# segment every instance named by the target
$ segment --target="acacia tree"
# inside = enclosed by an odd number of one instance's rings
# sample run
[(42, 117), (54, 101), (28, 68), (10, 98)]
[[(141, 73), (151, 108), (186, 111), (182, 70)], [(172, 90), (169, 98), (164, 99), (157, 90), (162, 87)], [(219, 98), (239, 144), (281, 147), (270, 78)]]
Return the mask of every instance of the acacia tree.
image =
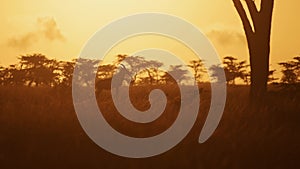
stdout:
[(57, 70), (58, 64), (57, 66), (57, 61), (52, 59), (52, 60), (48, 59), (45, 55), (39, 54), (34, 54), (30, 55), (23, 55), (19, 58), (19, 62), (20, 66), (19, 70), (24, 72), (19, 76), (21, 76), (23, 80), (28, 81), (28, 86), (32, 86), (33, 82), (36, 86), (42, 85), (41, 84), (45, 85), (52, 86), (56, 85), (58, 82), (58, 75), (55, 71)]
[(206, 73), (205, 68), (204, 70), (204, 65), (203, 61), (199, 59), (200, 60), (191, 60), (187, 66), (191, 68), (192, 70), (193, 68), (194, 73), (195, 83), (198, 83), (196, 82), (200, 83), (202, 77), (202, 73)]
[(101, 79), (105, 79), (112, 78), (113, 75), (116, 70), (117, 67), (115, 65), (111, 64), (107, 64), (105, 65), (100, 65), (98, 68), (97, 73), (97, 77)]
[(235, 85), (235, 80), (236, 78), (240, 78), (245, 81), (246, 75), (247, 74), (246, 69), (248, 66), (247, 64), (246, 66), (246, 61), (237, 61), (237, 58), (235, 58), (231, 56), (226, 56), (223, 61), (225, 74), (226, 76), (226, 80), (230, 85), (230, 83), (234, 85)]
[(300, 56), (297, 56), (292, 59), (294, 59), (295, 69), (297, 70), (295, 70), (298, 77), (297, 78), (299, 82), (300, 80)]
[[(121, 63), (122, 62), (126, 65), (127, 69), (131, 71), (133, 74), (132, 80), (133, 82), (137, 82), (138, 76), (144, 73), (145, 73), (150, 77), (146, 78), (149, 80), (150, 84), (153, 84), (153, 82), (156, 82), (157, 85), (159, 80), (161, 72), (160, 73), (159, 68), (163, 66), (163, 63), (160, 62), (155, 60), (148, 60), (141, 56), (135, 56), (121, 55), (117, 55), (117, 60), (114, 65), (117, 65)], [(145, 79), (143, 76), (142, 78), (145, 83)]]
[[(273, 8), (274, 4), (274, 0), (261, 0), (260, 7), (259, 11), (254, 1), (255, 0), (245, 0), (248, 9), (250, 14), (251, 18), (248, 18), (245, 9), (242, 4), (240, 0), (233, 0), (234, 5), (242, 21), (248, 45), (249, 53), (250, 57), (251, 79), (251, 85), (250, 96), (252, 100), (257, 100), (257, 97), (263, 96), (267, 90), (267, 86), (269, 70), (269, 64), (270, 42), (271, 27)], [(250, 19), (251, 19), (253, 27), (251, 26)]]
[(188, 76), (187, 77), (188, 70), (186, 70), (182, 68), (184, 66), (182, 65), (171, 65), (168, 72), (166, 73), (169, 73), (165, 76), (169, 79), (166, 80), (171, 80), (171, 76), (169, 75), (173, 75), (175, 77), (173, 77), (177, 82), (178, 84), (182, 84), (183, 80), (184, 81), (190, 80)]
[(155, 80), (155, 84), (158, 84), (160, 79), (160, 77), (161, 73), (163, 72), (158, 69), (163, 66), (163, 63), (155, 60), (151, 60), (145, 65), (149, 65), (148, 66), (146, 66), (150, 68), (146, 69), (148, 73), (148, 75), (152, 80), (152, 84), (151, 82), (152, 85), (154, 81), (153, 80)]
[(209, 69), (210, 72), (212, 77), (214, 78), (215, 82), (219, 83), (222, 82), (226, 82), (224, 81), (228, 82), (226, 78), (227, 77), (218, 76), (224, 71), (225, 71), (227, 70), (223, 68), (225, 67), (220, 64), (216, 65), (212, 65)]
[(75, 60), (74, 60), (70, 62), (66, 61), (61, 61), (58, 63), (60, 72), (60, 80), (61, 78), (60, 84), (64, 86), (70, 87), (72, 84), (72, 80), (75, 64)]
[(295, 60), (291, 61), (283, 62), (278, 63), (279, 65), (283, 67), (282, 73), (283, 75), (281, 79), (282, 82), (288, 84), (294, 84), (299, 82), (300, 68), (300, 57), (296, 57), (292, 58)]

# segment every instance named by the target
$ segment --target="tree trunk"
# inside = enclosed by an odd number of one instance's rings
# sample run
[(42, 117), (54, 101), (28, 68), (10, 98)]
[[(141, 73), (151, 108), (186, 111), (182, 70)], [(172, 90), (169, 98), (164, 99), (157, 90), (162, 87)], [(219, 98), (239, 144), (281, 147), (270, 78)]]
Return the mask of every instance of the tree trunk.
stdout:
[(257, 40), (253, 42), (248, 46), (254, 46), (249, 50), (250, 56), (251, 79), (251, 83), (250, 94), (251, 100), (255, 100), (259, 97), (260, 98), (264, 96), (267, 90), (267, 84), (269, 68), (269, 53), (270, 49), (269, 45), (262, 41), (258, 44), (259, 40)]
[(240, 0), (233, 0), (236, 9), (242, 21), (247, 40), (250, 58), (251, 76), (250, 99), (253, 101), (260, 101), (267, 91), (267, 87), (269, 68), (270, 41), (271, 28), (273, 8), (274, 4), (274, 0), (261, 0), (261, 4), (260, 11), (258, 11), (256, 6), (253, 0), (245, 0), (252, 20), (252, 27)]

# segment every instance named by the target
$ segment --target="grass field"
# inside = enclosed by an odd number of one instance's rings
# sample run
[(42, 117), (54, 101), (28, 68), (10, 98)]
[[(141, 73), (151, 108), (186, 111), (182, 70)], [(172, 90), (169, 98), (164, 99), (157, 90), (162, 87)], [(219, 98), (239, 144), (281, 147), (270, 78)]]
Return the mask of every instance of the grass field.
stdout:
[[(221, 121), (217, 129), (211, 138), (203, 144), (198, 144), (198, 138), (210, 105), (210, 95), (209, 88), (205, 87), (201, 93), (201, 104), (197, 121), (188, 135), (182, 142), (169, 151), (154, 157), (142, 159), (132, 159), (120, 157), (109, 153), (99, 147), (89, 139), (81, 127), (75, 113), (72, 101), (72, 94), (70, 88), (65, 89), (17, 87), (7, 87), (1, 86), (0, 94), (0, 169), (7, 169), (24, 168), (39, 169), (70, 168), (74, 169), (99, 168), (107, 169), (112, 168), (146, 169), (157, 168), (192, 168), (215, 169), (224, 168), (228, 169), (243, 168), (260, 169), (298, 168), (300, 164), (300, 93), (283, 91), (269, 92), (264, 106), (258, 109), (250, 109), (247, 102), (248, 86), (239, 86), (229, 87), (225, 110)], [(128, 135), (138, 137), (148, 137), (162, 132), (170, 126), (176, 117), (179, 106), (180, 98), (174, 88), (166, 87), (161, 87), (167, 94), (168, 99), (167, 108), (161, 118), (149, 124), (136, 124), (121, 117), (114, 107), (107, 92), (103, 92), (99, 98), (99, 106), (108, 122), (117, 130)], [(146, 110), (149, 106), (147, 99), (147, 92), (150, 88), (133, 87), (131, 91), (131, 98), (134, 105), (141, 110)]]

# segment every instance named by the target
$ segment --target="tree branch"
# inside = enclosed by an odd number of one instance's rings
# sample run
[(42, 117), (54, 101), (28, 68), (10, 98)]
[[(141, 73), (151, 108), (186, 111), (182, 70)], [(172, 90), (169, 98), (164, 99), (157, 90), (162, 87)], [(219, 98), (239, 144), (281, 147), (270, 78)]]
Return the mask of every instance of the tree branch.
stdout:
[(250, 13), (254, 26), (255, 28), (255, 23), (257, 20), (258, 15), (258, 11), (256, 5), (255, 6), (254, 0), (246, 0), (246, 3)]
[(234, 5), (242, 21), (245, 32), (246, 35), (248, 40), (251, 38), (254, 33), (252, 29), (251, 25), (247, 16), (245, 10), (242, 5), (240, 0), (233, 0)]

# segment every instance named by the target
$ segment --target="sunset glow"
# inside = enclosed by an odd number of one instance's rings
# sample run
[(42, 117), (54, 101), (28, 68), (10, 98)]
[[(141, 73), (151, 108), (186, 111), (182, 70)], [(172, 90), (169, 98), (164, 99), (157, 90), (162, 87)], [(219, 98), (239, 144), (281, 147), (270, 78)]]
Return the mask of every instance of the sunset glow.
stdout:
[[(38, 53), (43, 53), (49, 57), (64, 60), (69, 60), (77, 57), (86, 41), (100, 28), (121, 17), (143, 12), (161, 12), (177, 16), (186, 20), (195, 25), (207, 35), (216, 47), (221, 57), (229, 55), (248, 60), (248, 55), (246, 42), (241, 22), (231, 1), (207, 0), (198, 1), (194, 0), (187, 2), (177, 0), (153, 1), (139, 1), (135, 0), (123, 1), (112, 0), (110, 1), (98, 1), (94, 0), (86, 1), (54, 1), (50, 0), (40, 1), (35, 0), (23, 1), (13, 0), (11, 1), (2, 1), (0, 17), (3, 26), (0, 31), (0, 48), (2, 52), (0, 65), (7, 65), (15, 63), (19, 54)], [(300, 28), (300, 23), (295, 20), (299, 17), (296, 8), (300, 6), (300, 2), (295, 0), (287, 0), (285, 1), (276, 1), (274, 11), (273, 24), (271, 42), (271, 67), (278, 68), (277, 63), (283, 60), (289, 59), (299, 54), (300, 35), (298, 31)], [(124, 42), (128, 46), (109, 52), (111, 56), (119, 54), (130, 54), (136, 50), (146, 47), (153, 47), (157, 46), (169, 50), (171, 48), (176, 49), (176, 54), (182, 57), (192, 58), (189, 54), (170, 40), (160, 40), (160, 46), (152, 39), (148, 37), (143, 41), (143, 38), (129, 42)]]

